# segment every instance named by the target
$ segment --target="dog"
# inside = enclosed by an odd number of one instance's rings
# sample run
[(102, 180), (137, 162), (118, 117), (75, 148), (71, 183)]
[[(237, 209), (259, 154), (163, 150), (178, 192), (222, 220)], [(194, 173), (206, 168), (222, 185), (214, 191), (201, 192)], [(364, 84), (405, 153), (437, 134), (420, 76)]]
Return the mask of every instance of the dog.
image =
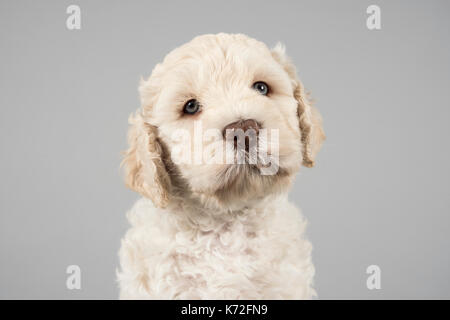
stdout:
[[(199, 36), (169, 53), (162, 62), (155, 67), (147, 80), (142, 80), (139, 89), (142, 107), (129, 118), (128, 148), (122, 163), (127, 186), (142, 195), (126, 216), (132, 226), (122, 240), (120, 252), (120, 268), (117, 272), (121, 299), (310, 299), (317, 295), (313, 286), (314, 268), (311, 256), (312, 245), (305, 237), (305, 220), (295, 206), (288, 201), (287, 194), (294, 177), (302, 165), (312, 167), (325, 136), (321, 116), (312, 104), (296, 74), (296, 70), (281, 43), (270, 49), (263, 43), (242, 34), (221, 34)], [(265, 151), (255, 156), (252, 163), (248, 162), (252, 147), (251, 140), (265, 145)], [(221, 161), (230, 149), (234, 154), (229, 162)], [(210, 130), (210, 134), (195, 138), (198, 133)], [(243, 139), (232, 133), (244, 132)], [(240, 154), (242, 162), (235, 163)], [(244, 135), (251, 131), (253, 135)]]

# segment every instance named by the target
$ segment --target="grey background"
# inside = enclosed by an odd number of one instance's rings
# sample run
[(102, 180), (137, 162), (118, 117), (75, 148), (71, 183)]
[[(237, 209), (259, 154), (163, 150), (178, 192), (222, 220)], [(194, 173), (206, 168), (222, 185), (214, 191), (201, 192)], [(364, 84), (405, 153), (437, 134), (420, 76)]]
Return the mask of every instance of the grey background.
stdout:
[[(0, 149), (0, 298), (118, 298), (115, 274), (120, 239), (128, 227), (125, 214), (139, 196), (124, 187), (119, 170), (120, 152), (126, 148), (127, 116), (139, 106), (137, 88), (140, 75), (147, 76), (165, 54), (199, 34), (225, 32), (248, 34), (272, 46), (279, 40), (285, 43), (305, 85), (311, 91), (324, 118), (328, 139), (319, 155), (317, 167), (300, 172), (290, 196), (302, 209), (309, 222), (308, 235), (313, 243), (317, 290), (321, 299), (336, 298), (450, 298), (449, 138), (450, 64), (448, 1), (76, 1), (0, 1)], [(382, 31), (369, 31), (366, 27), (366, 7), (377, 3), (382, 9)], [(66, 7), (76, 3), (81, 7), (82, 28), (79, 32), (66, 30)], [(82, 290), (66, 290), (66, 266), (76, 264), (82, 268)], [(372, 264), (380, 265), (382, 271), (381, 290), (367, 290), (365, 269)]]

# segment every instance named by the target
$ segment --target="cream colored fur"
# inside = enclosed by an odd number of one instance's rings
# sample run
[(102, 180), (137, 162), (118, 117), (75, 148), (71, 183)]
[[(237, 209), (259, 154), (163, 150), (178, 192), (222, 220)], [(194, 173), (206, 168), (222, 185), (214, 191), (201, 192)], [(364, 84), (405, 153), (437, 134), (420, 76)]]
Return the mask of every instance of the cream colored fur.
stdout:
[[(120, 254), (121, 269), (118, 273), (121, 292), (120, 297), (124, 299), (307, 299), (314, 296), (313, 281), (314, 269), (311, 259), (311, 244), (304, 238), (305, 222), (299, 212), (287, 199), (287, 192), (294, 176), (302, 164), (310, 168), (324, 138), (319, 112), (309, 103), (293, 65), (285, 55), (281, 44), (270, 50), (262, 43), (243, 35), (218, 34), (201, 36), (169, 53), (162, 63), (157, 65), (148, 80), (142, 82), (140, 88), (142, 106), (130, 119), (129, 148), (124, 157), (125, 177), (128, 186), (143, 195), (127, 215), (132, 226), (123, 239)], [(176, 146), (172, 134), (181, 128), (194, 134), (194, 121), (201, 121), (204, 129), (222, 128), (238, 119), (255, 119), (265, 128), (279, 130), (279, 169), (276, 175), (261, 175), (258, 165), (175, 163), (170, 156)], [(194, 98), (201, 102), (202, 108), (200, 114), (185, 116), (181, 111), (185, 102)], [(263, 80), (271, 87), (270, 96), (263, 96), (252, 90), (252, 83)], [(269, 154), (274, 155), (274, 146), (269, 143)], [(206, 140), (201, 142), (206, 149), (212, 143)]]

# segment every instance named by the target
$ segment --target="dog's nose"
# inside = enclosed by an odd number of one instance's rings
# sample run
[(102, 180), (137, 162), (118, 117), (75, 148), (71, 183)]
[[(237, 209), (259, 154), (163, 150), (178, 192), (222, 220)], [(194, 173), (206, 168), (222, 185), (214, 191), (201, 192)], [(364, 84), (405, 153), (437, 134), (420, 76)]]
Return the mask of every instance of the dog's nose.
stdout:
[(226, 138), (227, 131), (234, 131), (240, 129), (245, 133), (248, 130), (252, 129), (256, 135), (258, 134), (260, 127), (260, 126), (257, 121), (256, 121), (252, 119), (247, 119), (245, 120), (239, 120), (235, 122), (229, 124), (224, 128), (223, 133), (224, 138)]
[[(260, 126), (255, 120), (252, 119), (240, 120), (229, 124), (224, 128), (223, 133), (224, 140), (233, 139), (234, 147), (240, 150), (244, 150), (248, 151), (256, 146), (257, 142), (257, 138), (259, 133)], [(241, 136), (243, 132), (244, 136)]]

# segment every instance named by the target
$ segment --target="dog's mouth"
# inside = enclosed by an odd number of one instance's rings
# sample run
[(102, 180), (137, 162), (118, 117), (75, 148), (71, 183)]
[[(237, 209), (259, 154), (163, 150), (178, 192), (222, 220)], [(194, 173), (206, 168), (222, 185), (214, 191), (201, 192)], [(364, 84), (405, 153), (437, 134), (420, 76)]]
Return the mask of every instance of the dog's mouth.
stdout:
[(236, 172), (244, 172), (249, 170), (255, 174), (268, 175), (276, 175), (280, 167), (279, 164), (279, 158), (270, 153), (266, 151), (262, 151), (255, 147), (248, 147), (248, 145), (234, 148), (234, 152), (233, 157), (231, 162), (227, 162), (226, 170)]
[(278, 159), (271, 158), (270, 154), (265, 157), (257, 156), (255, 163), (254, 156), (250, 152), (242, 150), (237, 152), (236, 158), (238, 157), (237, 161), (233, 163), (225, 165), (218, 175), (218, 180), (222, 182), (222, 188), (233, 185), (237, 181), (248, 181), (259, 177), (269, 182), (271, 176), (274, 177), (280, 175), (282, 175), (287, 171), (279, 166)]
[(239, 137), (235, 135), (233, 136), (227, 136), (224, 141), (226, 158), (225, 163), (227, 164), (226, 169), (227, 172), (244, 172), (248, 171), (258, 173), (262, 175), (276, 175), (279, 168), (279, 161), (278, 152), (272, 152), (272, 150), (279, 151), (277, 140), (275, 147), (272, 140), (269, 147), (269, 145), (267, 137), (262, 137), (257, 131), (249, 130)]
[(290, 176), (289, 171), (282, 168), (278, 168), (277, 173), (270, 175), (266, 175), (262, 174), (261, 169), (258, 165), (246, 164), (232, 164), (224, 167), (217, 177), (219, 184), (217, 188), (212, 194), (222, 205), (227, 206), (234, 204), (245, 203), (249, 201), (257, 201), (271, 194), (280, 192), (284, 190), (289, 186)]

